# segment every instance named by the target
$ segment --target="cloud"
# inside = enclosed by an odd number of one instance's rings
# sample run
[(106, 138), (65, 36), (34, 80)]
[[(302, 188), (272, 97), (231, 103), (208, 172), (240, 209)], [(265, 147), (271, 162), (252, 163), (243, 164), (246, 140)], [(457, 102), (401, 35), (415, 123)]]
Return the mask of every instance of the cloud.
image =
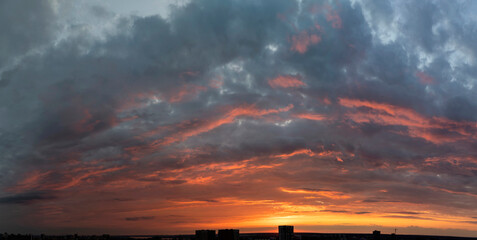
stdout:
[(128, 217), (124, 219), (127, 221), (135, 221), (148, 220), (152, 220), (156, 218), (153, 216), (141, 216), (139, 217)]
[(299, 76), (292, 76), (287, 75), (283, 76), (279, 76), (275, 78), (268, 81), (268, 84), (273, 88), (293, 88), (305, 86), (307, 85), (305, 83), (301, 81)]
[(0, 204), (17, 204), (26, 205), (41, 201), (50, 200), (50, 201), (56, 199), (56, 196), (55, 196), (50, 193), (46, 192), (33, 191), (31, 192), (26, 192), (18, 194), (2, 197), (0, 199)]
[[(475, 225), (477, 186), (474, 181), (477, 165), (475, 61), (474, 57), (473, 4), (469, 2), (450, 3), (427, 1), (417, 3), (384, 1), (332, 1), (324, 4), (308, 1), (199, 0), (173, 6), (163, 15), (125, 13), (105, 5), (46, 1), (27, 6), (11, 1), (1, 2), (5, 7), (0, 26), (7, 34), (0, 36), (1, 68), (0, 93), (0, 200), (5, 216), (17, 216), (7, 223), (34, 231), (44, 226), (54, 232), (77, 230), (125, 233), (181, 233), (202, 227), (270, 228), (270, 224), (282, 224), (284, 219), (314, 231), (325, 228), (340, 232), (360, 225), (364, 221), (372, 221), (386, 229), (397, 227), (409, 232), (470, 234)], [(81, 9), (74, 14), (67, 9)], [(420, 228), (407, 228), (412, 223)]]
[[(0, 71), (3, 71), (5, 67), (15, 64), (15, 60), (43, 45), (54, 39), (55, 23), (55, 13), (53, 7), (46, 1), (41, 1), (30, 4), (26, 4), (10, 0), (5, 0), (0, 3), (0, 29), (3, 33), (0, 39), (2, 45), (0, 49)], [(2, 77), (0, 83), (8, 84), (8, 79)], [(14, 14), (19, 12), (23, 14)], [(17, 24), (10, 24), (14, 22)]]
[(306, 52), (309, 46), (317, 44), (321, 41), (321, 37), (319, 35), (315, 34), (309, 34), (305, 29), (298, 34), (291, 37), (292, 45), (290, 49), (293, 51), (296, 51), (302, 54)]
[(418, 212), (409, 212), (403, 211), (405, 212), (391, 212), (396, 214), (411, 215), (417, 215), (422, 213)]
[(425, 74), (426, 73), (421, 72), (417, 72), (416, 75), (419, 79), (422, 84), (432, 84), (434, 83), (434, 79), (430, 76)]

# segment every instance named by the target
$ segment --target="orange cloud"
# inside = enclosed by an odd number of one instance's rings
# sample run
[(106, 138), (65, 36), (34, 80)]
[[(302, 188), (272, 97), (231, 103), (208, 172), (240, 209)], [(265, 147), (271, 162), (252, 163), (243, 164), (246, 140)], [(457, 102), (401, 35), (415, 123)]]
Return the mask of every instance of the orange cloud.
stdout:
[(298, 155), (307, 155), (311, 157), (317, 156), (322, 157), (334, 156), (338, 155), (342, 155), (342, 153), (337, 151), (324, 151), (316, 153), (309, 149), (299, 149), (287, 154), (279, 154), (272, 157), (278, 158), (282, 158), (285, 159)]
[[(188, 128), (182, 131), (180, 129), (177, 133), (167, 137), (165, 139), (160, 145), (167, 145), (179, 141), (184, 141), (190, 137), (195, 136), (202, 133), (210, 131), (225, 124), (228, 124), (234, 122), (236, 118), (242, 116), (255, 117), (259, 117), (265, 115), (276, 113), (289, 111), (294, 106), (291, 104), (286, 107), (277, 109), (267, 109), (263, 110), (261, 109), (257, 109), (254, 105), (244, 106), (232, 109), (228, 112), (221, 118), (214, 120), (210, 121), (206, 121), (191, 128)], [(188, 121), (186, 121), (186, 122), (188, 126)]]
[[(80, 169), (75, 169), (71, 177), (71, 180), (65, 183), (54, 184), (48, 189), (60, 190), (70, 188), (81, 183), (83, 181), (91, 177), (101, 175), (105, 173), (113, 172), (126, 168), (126, 166), (122, 166), (120, 167), (107, 168), (97, 169), (91, 169), (91, 170), (87, 168), (83, 169), (79, 168)], [(80, 171), (79, 175), (74, 173), (77, 172)]]
[[(408, 134), (413, 137), (418, 137), (437, 144), (455, 141), (473, 137), (477, 127), (475, 123), (460, 121), (454, 121), (441, 117), (427, 117), (414, 111), (414, 110), (389, 104), (353, 99), (340, 98), (339, 101), (340, 105), (350, 108), (356, 108), (365, 107), (374, 111), (360, 111), (349, 113), (346, 115), (358, 123), (372, 122), (384, 125), (399, 125), (408, 127)], [(445, 130), (454, 134), (438, 135), (433, 132), (433, 129)]]
[(329, 105), (331, 104), (331, 102), (329, 98), (326, 97), (321, 100), (324, 104)]
[(302, 194), (317, 195), (328, 198), (333, 199), (348, 199), (352, 197), (341, 192), (336, 191), (324, 190), (319, 190), (299, 189), (295, 189), (281, 188), (279, 189), (283, 192), (294, 194)]
[[(178, 87), (172, 89), (165, 93), (161, 93), (158, 91), (149, 91), (131, 94), (131, 95), (123, 99), (120, 105), (115, 112), (121, 113), (129, 110), (146, 107), (152, 104), (158, 103), (162, 101), (167, 101), (170, 103), (176, 103), (191, 99), (197, 96), (199, 93), (207, 90), (207, 87), (191, 84), (185, 84)], [(219, 82), (210, 82), (211, 87), (220, 87), (221, 83)]]
[(307, 113), (301, 113), (297, 114), (292, 115), (297, 118), (318, 121), (326, 120), (327, 118), (327, 116), (321, 114)]
[(42, 180), (52, 172), (50, 171), (43, 171), (33, 170), (35, 171), (28, 172), (23, 180), (19, 181), (16, 185), (8, 189), (7, 190), (15, 192), (19, 192), (31, 189), (38, 187)]
[(288, 154), (285, 154), (275, 155), (275, 157), (282, 158), (288, 158), (293, 156), (298, 155), (304, 154), (310, 156), (315, 156), (315, 153), (313, 152), (309, 149), (300, 149)]
[(316, 34), (309, 34), (306, 30), (302, 30), (299, 34), (292, 36), (292, 45), (290, 49), (290, 50), (295, 51), (296, 51), (302, 54), (305, 53), (310, 45), (318, 44), (321, 40), (320, 36)]
[(350, 108), (364, 107), (372, 109), (377, 110), (377, 112), (371, 114), (367, 113), (361, 113), (353, 114), (353, 120), (356, 120), (358, 122), (366, 122), (373, 121), (389, 125), (401, 125), (424, 128), (429, 126), (429, 119), (424, 117), (412, 110), (388, 104), (352, 99), (340, 98), (339, 101), (340, 105)]
[(145, 176), (145, 179), (152, 179), (152, 180), (160, 178), (161, 180), (173, 182), (174, 181), (180, 181), (184, 184), (203, 185), (211, 185), (226, 181), (235, 180), (238, 176), (242, 177), (246, 175), (252, 175), (258, 172), (264, 172), (281, 166), (285, 163), (279, 162), (274, 162), (262, 163), (260, 157), (233, 162), (204, 163), (180, 169), (173, 169), (159, 170)]
[(50, 190), (60, 190), (67, 189), (80, 184), (80, 183), (85, 181), (89, 178), (102, 175), (106, 173), (114, 172), (126, 168), (126, 166), (115, 167), (107, 168), (101, 166), (97, 167), (84, 166), (84, 164), (66, 164), (64, 165), (71, 169), (65, 170), (61, 170), (62, 180), (52, 182), (48, 177), (56, 172), (50, 170), (41, 172), (37, 171), (29, 172), (26, 177), (17, 184), (7, 190), (14, 192), (19, 192), (26, 191), (34, 189), (39, 190), (45, 189)]
[(205, 87), (192, 84), (187, 84), (182, 86), (175, 90), (170, 91), (170, 92), (165, 94), (167, 100), (171, 103), (181, 102), (182, 101), (197, 96), (200, 92), (205, 91), (208, 89)]
[(342, 28), (342, 21), (340, 17), (337, 12), (329, 7), (326, 15), (326, 19), (327, 21), (332, 23), (332, 27), (335, 28)]
[(300, 76), (298, 75), (281, 75), (273, 79), (268, 80), (268, 84), (273, 88), (296, 88), (301, 87), (307, 85), (302, 81), (300, 80)]
[(161, 126), (149, 132), (143, 133), (139, 138), (149, 137), (160, 132), (164, 129), (175, 130), (172, 134), (163, 137), (143, 146), (132, 146), (124, 149), (132, 155), (132, 159), (137, 160), (148, 154), (154, 149), (160, 146), (165, 146), (177, 142), (181, 142), (186, 140), (191, 137), (213, 130), (223, 125), (232, 123), (239, 117), (261, 117), (265, 115), (273, 114), (282, 112), (286, 112), (293, 108), (293, 103), (285, 107), (277, 109), (259, 109), (254, 105), (244, 105), (239, 107), (233, 108), (220, 117), (215, 119), (195, 120), (187, 120), (174, 125), (166, 126)]

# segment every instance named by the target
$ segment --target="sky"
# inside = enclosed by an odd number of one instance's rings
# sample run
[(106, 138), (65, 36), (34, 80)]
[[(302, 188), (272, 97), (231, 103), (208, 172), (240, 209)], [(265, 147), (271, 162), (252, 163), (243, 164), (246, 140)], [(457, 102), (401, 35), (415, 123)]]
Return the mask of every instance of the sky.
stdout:
[(276, 232), (278, 224), (294, 225), (297, 232), (369, 233), (376, 229), (384, 233), (417, 234), (477, 236), (477, 27), (477, 1), (345, 0), (316, 1), (304, 0), (187, 0), (152, 1), (49, 0), (33, 1), (0, 0), (0, 176), (0, 231), (17, 233), (78, 234), (192, 234), (195, 229), (239, 228), (241, 232)]

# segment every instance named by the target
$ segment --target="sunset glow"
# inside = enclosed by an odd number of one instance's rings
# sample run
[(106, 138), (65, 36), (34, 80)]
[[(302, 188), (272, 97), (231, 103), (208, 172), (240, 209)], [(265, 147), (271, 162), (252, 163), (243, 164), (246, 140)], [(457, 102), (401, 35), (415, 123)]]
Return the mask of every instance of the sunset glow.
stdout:
[(277, 232), (277, 225), (293, 225), (296, 232), (341, 233), (369, 233), (377, 229), (388, 235), (397, 230), (401, 234), (442, 235), (477, 237), (477, 50), (475, 30), (477, 1), (323, 0), (160, 0), (129, 1), (91, 0), (80, 1), (50, 0), (26, 1), (0, 0), (0, 199), (0, 232), (42, 234), (193, 234), (196, 229), (240, 229), (240, 233)]

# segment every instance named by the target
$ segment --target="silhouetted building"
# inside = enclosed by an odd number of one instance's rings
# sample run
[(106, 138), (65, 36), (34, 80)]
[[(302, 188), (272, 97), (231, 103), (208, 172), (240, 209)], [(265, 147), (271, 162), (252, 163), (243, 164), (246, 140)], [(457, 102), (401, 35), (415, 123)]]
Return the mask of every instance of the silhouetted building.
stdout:
[(380, 240), (381, 238), (381, 232), (377, 230), (374, 230), (373, 233), (373, 240)]
[(195, 233), (195, 240), (216, 240), (216, 231), (214, 230), (196, 230)]
[(239, 240), (239, 230), (237, 229), (220, 229), (222, 230), (218, 230), (218, 240)]
[(391, 240), (397, 240), (397, 238), (396, 233), (392, 233), (391, 236)]
[(282, 225), (284, 226), (278, 226), (279, 232), (279, 240), (292, 240), (294, 236), (294, 227), (292, 226)]

